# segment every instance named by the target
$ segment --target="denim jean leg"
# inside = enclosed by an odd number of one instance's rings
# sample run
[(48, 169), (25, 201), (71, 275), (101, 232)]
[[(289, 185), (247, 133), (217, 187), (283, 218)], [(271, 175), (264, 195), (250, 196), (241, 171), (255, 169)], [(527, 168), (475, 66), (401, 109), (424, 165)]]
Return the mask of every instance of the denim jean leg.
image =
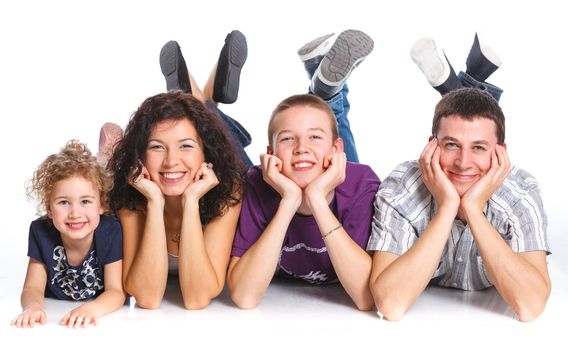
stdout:
[(238, 122), (221, 111), (214, 103), (210, 101), (206, 101), (205, 106), (210, 110), (216, 113), (220, 118), (223, 122), (229, 132), (230, 135), (234, 142), (236, 148), (241, 158), (245, 164), (247, 168), (254, 166), (252, 162), (244, 149), (247, 146), (251, 143), (251, 137), (247, 130)]
[(464, 87), (475, 87), (488, 92), (493, 96), (495, 100), (499, 102), (501, 95), (504, 91), (502, 89), (494, 85), (484, 82), (480, 82), (478, 81), (470, 75), (462, 71), (459, 73), (458, 78)]
[(333, 110), (338, 124), (339, 131), (339, 135), (342, 139), (344, 144), (344, 151), (346, 154), (348, 161), (358, 163), (359, 161), (354, 139), (348, 118), (348, 114), (350, 109), (350, 105), (347, 97), (349, 90), (345, 83), (341, 91), (341, 92), (325, 102)]

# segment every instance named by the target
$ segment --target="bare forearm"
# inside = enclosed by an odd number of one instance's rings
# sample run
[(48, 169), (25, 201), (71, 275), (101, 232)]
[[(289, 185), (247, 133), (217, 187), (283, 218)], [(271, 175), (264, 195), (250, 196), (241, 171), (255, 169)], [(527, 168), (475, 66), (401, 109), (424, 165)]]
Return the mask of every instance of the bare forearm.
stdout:
[(468, 214), (468, 223), (471, 228), (477, 246), (491, 280), (502, 297), (514, 310), (522, 321), (532, 320), (542, 312), (550, 293), (550, 282), (546, 273), (544, 274), (522, 256), (514, 252), (501, 237), (492, 225), (487, 220), (483, 213)]
[(158, 206), (154, 207), (149, 203), (148, 208), (148, 212), (140, 244), (125, 279), (125, 288), (127, 292), (135, 297), (139, 305), (146, 308), (156, 308), (161, 301), (165, 292), (168, 274), (167, 263), (167, 251), (165, 229), (163, 218), (163, 208)]
[(404, 313), (416, 300), (424, 290), (430, 281), (435, 270), (438, 265), (449, 235), (455, 216), (455, 212), (441, 209), (412, 247), (405, 253), (396, 259), (377, 276), (371, 280), (371, 289), (377, 308), (387, 319), (394, 320), (400, 319)]
[(321, 201), (311, 201), (310, 206), (322, 235), (329, 234), (323, 239), (331, 261), (335, 271), (342, 285), (353, 301), (359, 310), (370, 310), (374, 305), (373, 299), (369, 287), (369, 281), (371, 269), (371, 257), (360, 247), (356, 244), (343, 227), (329, 233), (333, 229), (339, 226), (339, 221), (330, 209), (324, 197)]
[(182, 224), (179, 248), (179, 275), (180, 285), (184, 301), (184, 305), (189, 309), (199, 309), (208, 305), (213, 298), (220, 294), (223, 288), (224, 276), (218, 276), (207, 252), (199, 215), (199, 207), (197, 202), (188, 205), (184, 210), (184, 216)]
[(113, 289), (106, 290), (94, 300), (89, 302), (85, 306), (92, 312), (93, 317), (98, 318), (117, 310), (123, 306), (125, 301), (125, 294), (121, 290)]
[(231, 269), (228, 282), (233, 300), (242, 308), (251, 308), (256, 306), (266, 291), (274, 275), (285, 235), (290, 222), (296, 211), (297, 205), (282, 200), (274, 217), (260, 237), (245, 253)]
[(371, 257), (349, 237), (345, 230), (341, 229), (325, 238), (326, 245), (332, 264), (341, 283), (359, 310), (369, 310), (375, 305), (369, 287), (369, 281), (371, 270)]
[(23, 311), (31, 307), (36, 307), (42, 309), (44, 308), (44, 301), (45, 299), (42, 291), (39, 291), (33, 288), (24, 288), (21, 295), (21, 304)]

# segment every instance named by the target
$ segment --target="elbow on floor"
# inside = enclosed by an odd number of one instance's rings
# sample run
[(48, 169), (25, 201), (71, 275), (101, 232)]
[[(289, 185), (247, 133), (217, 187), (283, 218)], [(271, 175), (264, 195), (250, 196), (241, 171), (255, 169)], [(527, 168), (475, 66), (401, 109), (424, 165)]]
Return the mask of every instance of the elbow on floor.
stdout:
[(211, 298), (203, 297), (194, 298), (196, 297), (192, 298), (188, 298), (184, 299), (184, 307), (189, 310), (198, 310), (203, 309), (209, 305), (211, 301)]
[(374, 305), (373, 303), (361, 302), (354, 301), (354, 303), (356, 307), (359, 311), (370, 311), (373, 309)]
[(160, 308), (161, 300), (162, 299), (152, 298), (145, 298), (134, 296), (137, 305), (142, 308), (145, 309), (155, 310)]
[(231, 298), (233, 301), (240, 309), (247, 310), (255, 308), (259, 303), (261, 298), (259, 298), (252, 296), (243, 296), (241, 297), (231, 294)]
[(406, 310), (407, 309), (403, 307), (387, 300), (376, 300), (376, 304), (379, 314), (383, 316), (383, 318), (392, 321), (399, 321), (403, 316)]
[(520, 322), (530, 322), (537, 318), (540, 314), (544, 311), (545, 303), (541, 303), (537, 305), (518, 305), (513, 308), (518, 317)]

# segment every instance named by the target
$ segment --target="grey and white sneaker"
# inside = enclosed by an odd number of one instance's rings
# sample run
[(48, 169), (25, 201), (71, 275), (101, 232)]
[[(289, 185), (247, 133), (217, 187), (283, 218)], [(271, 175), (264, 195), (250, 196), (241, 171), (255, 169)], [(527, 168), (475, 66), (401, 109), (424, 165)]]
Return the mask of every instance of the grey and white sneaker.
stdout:
[(304, 64), (307, 73), (309, 78), (312, 79), (312, 77), (317, 68), (324, 57), (327, 54), (337, 38), (338, 34), (331, 33), (317, 38), (307, 43), (300, 48), (297, 52), (301, 60)]
[(310, 89), (314, 94), (319, 96), (326, 100), (340, 92), (351, 73), (372, 51), (374, 47), (374, 43), (371, 37), (359, 30), (346, 30), (339, 34), (321, 61), (312, 78)]
[(423, 37), (414, 43), (414, 44), (411, 48), (410, 55), (412, 60), (421, 70), (430, 84), (432, 86), (442, 95), (448, 92), (456, 89), (462, 87), (462, 86), (449, 61), (443, 52), (437, 48), (434, 40), (428, 37)]

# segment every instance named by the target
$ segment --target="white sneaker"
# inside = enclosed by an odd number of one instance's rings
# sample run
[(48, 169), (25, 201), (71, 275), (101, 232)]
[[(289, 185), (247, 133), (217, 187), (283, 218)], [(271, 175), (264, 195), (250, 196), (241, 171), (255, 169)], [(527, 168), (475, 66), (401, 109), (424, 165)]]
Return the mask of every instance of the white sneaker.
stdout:
[(415, 42), (410, 51), (410, 55), (415, 64), (417, 64), (426, 77), (429, 83), (434, 87), (441, 85), (448, 79), (451, 71), (449, 64), (442, 51), (438, 49), (433, 39), (426, 37), (424, 37)]

